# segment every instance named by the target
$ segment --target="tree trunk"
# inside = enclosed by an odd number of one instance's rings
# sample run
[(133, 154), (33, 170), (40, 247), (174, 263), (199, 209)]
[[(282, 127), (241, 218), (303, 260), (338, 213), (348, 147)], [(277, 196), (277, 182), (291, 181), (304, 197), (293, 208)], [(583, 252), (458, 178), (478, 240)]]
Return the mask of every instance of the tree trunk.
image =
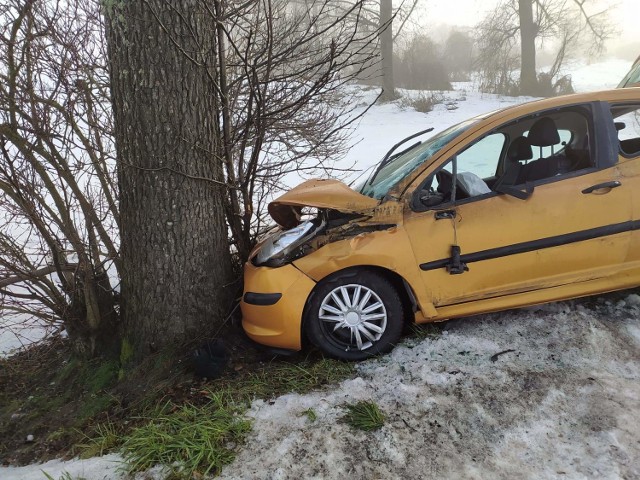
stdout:
[(380, 40), (381, 62), (382, 84), (383, 91), (382, 100), (388, 101), (396, 98), (393, 70), (393, 36), (392, 21), (393, 17), (392, 8), (392, 0), (380, 0)]
[(520, 84), (520, 93), (528, 95), (536, 95), (537, 89), (536, 58), (536, 51), (535, 42), (537, 33), (536, 26), (533, 21), (533, 7), (532, 0), (519, 0), (519, 14), (521, 41), (521, 61)]
[(215, 21), (198, 0), (148, 0), (121, 2), (107, 6), (107, 30), (118, 164), (118, 178), (120, 193), (122, 270), (121, 309), (125, 331), (122, 347), (138, 358), (153, 351), (201, 338), (222, 321), (229, 306), (231, 269), (223, 200), (226, 190), (222, 183), (223, 171), (216, 153), (219, 141), (216, 137), (218, 113), (214, 107), (212, 70), (215, 66)]

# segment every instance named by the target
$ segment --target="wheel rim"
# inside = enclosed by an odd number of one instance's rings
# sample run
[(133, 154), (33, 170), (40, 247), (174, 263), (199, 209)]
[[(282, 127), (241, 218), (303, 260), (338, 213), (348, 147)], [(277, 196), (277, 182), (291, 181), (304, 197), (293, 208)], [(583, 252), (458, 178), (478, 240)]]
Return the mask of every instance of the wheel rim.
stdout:
[(380, 297), (372, 290), (365, 286), (357, 284), (351, 284), (334, 288), (323, 300), (319, 309), (319, 316), (321, 327), (327, 337), (346, 350), (365, 350), (373, 346), (383, 335), (387, 327), (387, 311)]

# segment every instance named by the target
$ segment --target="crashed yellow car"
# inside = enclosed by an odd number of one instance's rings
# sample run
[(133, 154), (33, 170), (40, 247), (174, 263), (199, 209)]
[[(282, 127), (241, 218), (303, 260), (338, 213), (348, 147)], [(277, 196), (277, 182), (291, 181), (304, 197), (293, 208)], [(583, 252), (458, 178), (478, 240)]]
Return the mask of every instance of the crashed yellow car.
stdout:
[(296, 187), (269, 205), (269, 212), (281, 228), (258, 245), (245, 266), (245, 286), (241, 304), (244, 330), (254, 341), (281, 350), (300, 350), (307, 340), (330, 356), (356, 361), (392, 349), (407, 322), (436, 322), (463, 316), (583, 296), (640, 285), (640, 87), (615, 90), (547, 99), (509, 108), (467, 120), (422, 141), (414, 134), (386, 155), (364, 183), (352, 189), (337, 180), (313, 180)]

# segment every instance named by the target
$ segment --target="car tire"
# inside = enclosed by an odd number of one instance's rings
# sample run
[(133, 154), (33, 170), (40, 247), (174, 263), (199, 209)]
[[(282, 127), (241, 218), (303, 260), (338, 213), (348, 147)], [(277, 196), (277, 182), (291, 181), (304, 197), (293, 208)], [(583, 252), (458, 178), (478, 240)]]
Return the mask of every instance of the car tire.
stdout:
[(320, 282), (316, 287), (305, 310), (305, 328), (308, 340), (329, 356), (339, 359), (357, 361), (390, 351), (400, 338), (403, 327), (403, 307), (398, 291), (385, 277), (372, 271), (364, 269), (349, 269), (330, 276)]

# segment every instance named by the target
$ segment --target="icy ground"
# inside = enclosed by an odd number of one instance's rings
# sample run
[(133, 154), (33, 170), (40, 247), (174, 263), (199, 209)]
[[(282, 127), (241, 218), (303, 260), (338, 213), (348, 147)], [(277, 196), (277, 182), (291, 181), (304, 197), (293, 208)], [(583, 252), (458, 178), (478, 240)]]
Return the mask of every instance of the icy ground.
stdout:
[[(640, 479), (640, 296), (627, 293), (624, 301), (612, 303), (609, 295), (594, 305), (579, 301), (558, 303), (536, 308), (481, 316), (448, 322), (442, 335), (404, 343), (387, 356), (358, 365), (358, 377), (333, 389), (304, 395), (286, 395), (271, 402), (255, 402), (248, 414), (254, 418), (254, 428), (234, 463), (223, 470), (222, 479), (335, 479), (347, 476), (354, 479), (400, 479), (445, 478), (468, 479)], [(373, 107), (364, 117), (353, 137), (357, 143), (343, 163), (365, 168), (376, 163), (393, 143), (414, 132), (432, 126), (438, 131), (473, 116), (529, 99), (473, 93), (471, 85), (456, 84), (456, 91), (444, 93), (448, 100), (426, 115), (393, 103)], [(0, 469), (0, 480), (44, 480), (43, 470), (57, 480), (67, 471), (73, 479), (106, 480), (125, 479), (118, 469), (119, 456), (113, 455), (81, 461), (54, 461), (41, 465)], [(614, 87), (630, 67), (630, 62), (613, 61), (574, 68), (574, 83), (580, 91)], [(339, 421), (345, 405), (362, 399), (375, 401), (388, 417), (384, 428), (371, 434), (355, 431)], [(0, 356), (21, 345), (0, 313)], [(33, 341), (38, 339), (38, 326), (15, 332)], [(303, 412), (313, 407), (318, 419), (312, 423)]]
[[(357, 378), (343, 382), (337, 389), (305, 395), (284, 395), (273, 403), (255, 402), (249, 414), (255, 418), (253, 433), (234, 463), (223, 471), (222, 479), (291, 479), (310, 478), (399, 479), (445, 478), (466, 479), (562, 478), (567, 479), (640, 479), (640, 296), (632, 294), (614, 305), (604, 299), (591, 308), (580, 302), (565, 302), (524, 310), (479, 316), (447, 323), (441, 335), (419, 341), (410, 339), (384, 358), (359, 364)], [(387, 423), (375, 433), (361, 433), (340, 422), (345, 405), (360, 400), (373, 400), (387, 416)], [(313, 407), (318, 419), (311, 422), (303, 412)]]
[[(223, 470), (221, 479), (281, 480), (350, 478), (355, 479), (640, 479), (640, 295), (626, 293), (623, 300), (613, 301), (614, 296), (604, 296), (594, 301), (572, 301), (457, 320), (443, 324), (444, 331), (429, 338), (407, 340), (387, 356), (358, 364), (356, 378), (342, 382), (338, 387), (304, 395), (290, 394), (268, 401), (255, 401), (247, 415), (253, 418), (253, 430), (234, 462)], [(28, 467), (0, 469), (0, 478), (7, 480), (43, 480), (43, 470), (57, 480), (65, 472), (87, 480), (122, 479), (115, 454), (81, 463), (56, 461)], [(341, 421), (346, 405), (362, 400), (375, 401), (386, 416), (386, 424), (379, 430), (368, 434), (351, 428)], [(318, 417), (313, 422), (304, 411), (311, 408)]]

